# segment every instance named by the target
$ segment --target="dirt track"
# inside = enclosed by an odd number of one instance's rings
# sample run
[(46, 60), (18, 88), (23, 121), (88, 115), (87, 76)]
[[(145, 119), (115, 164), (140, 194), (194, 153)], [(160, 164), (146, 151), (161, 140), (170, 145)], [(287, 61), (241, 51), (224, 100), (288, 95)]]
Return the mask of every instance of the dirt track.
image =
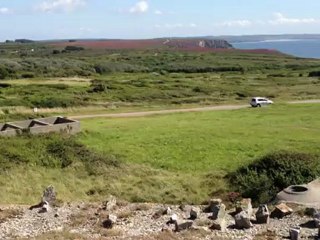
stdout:
[[(224, 105), (220, 106), (216, 106), (200, 107), (196, 108), (176, 109), (165, 110), (149, 111), (135, 112), (121, 113), (117, 113), (95, 114), (82, 115), (74, 116), (69, 116), (71, 117), (69, 118), (81, 120), (79, 119), (96, 118), (122, 118), (137, 117), (141, 117), (155, 115), (162, 115), (174, 113), (196, 112), (227, 110), (234, 110), (238, 109), (249, 108), (249, 105)], [(289, 104), (299, 104), (316, 103), (320, 103), (319, 99), (315, 100), (308, 100), (294, 101), (286, 102)]]
[(98, 118), (98, 117), (115, 118), (120, 118), (137, 117), (141, 117), (155, 115), (162, 115), (174, 113), (195, 112), (211, 111), (224, 110), (232, 110), (244, 108), (248, 108), (248, 105), (224, 105), (222, 106), (198, 107), (199, 108), (178, 109), (163, 110), (151, 111), (134, 112), (124, 113), (116, 113), (100, 114), (84, 115), (74, 116), (70, 116), (70, 118), (75, 119)]

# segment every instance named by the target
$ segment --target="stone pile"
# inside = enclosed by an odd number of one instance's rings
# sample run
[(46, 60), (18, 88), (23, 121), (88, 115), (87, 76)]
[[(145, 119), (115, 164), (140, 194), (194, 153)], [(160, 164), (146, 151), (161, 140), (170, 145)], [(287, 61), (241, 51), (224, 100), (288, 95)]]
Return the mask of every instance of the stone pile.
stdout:
[[(228, 210), (221, 199), (211, 199), (206, 206), (182, 205), (178, 206), (172, 205), (150, 204), (124, 204), (111, 195), (103, 204), (63, 204), (60, 208), (56, 206), (57, 198), (53, 187), (47, 187), (41, 199), (41, 203), (23, 211), (21, 216), (9, 220), (0, 224), (0, 239), (11, 239), (12, 235), (17, 238), (31, 238), (46, 232), (67, 230), (73, 233), (79, 233), (84, 234), (85, 239), (101, 239), (102, 234), (120, 232), (120, 235), (110, 239), (145, 239), (157, 239), (150, 237), (156, 234), (164, 234), (175, 235), (174, 239), (183, 239), (186, 234), (196, 234), (201, 231), (202, 237), (194, 239), (246, 239), (252, 239), (259, 234), (272, 233), (278, 238), (287, 238), (291, 239), (308, 238), (316, 239), (320, 229), (320, 213), (317, 208), (309, 208), (305, 210), (305, 215), (301, 217), (301, 212), (297, 213), (286, 204), (277, 204), (271, 214), (267, 205), (260, 205), (257, 209), (253, 209), (250, 199), (244, 199)], [(82, 215), (82, 222), (75, 226), (73, 221), (79, 222)]]

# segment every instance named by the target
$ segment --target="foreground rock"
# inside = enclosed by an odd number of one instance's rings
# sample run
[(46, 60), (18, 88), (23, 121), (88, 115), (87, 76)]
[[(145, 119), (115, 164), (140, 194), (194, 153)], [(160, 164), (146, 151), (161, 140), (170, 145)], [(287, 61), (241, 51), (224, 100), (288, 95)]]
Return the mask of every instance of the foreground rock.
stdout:
[(293, 240), (298, 240), (299, 238), (300, 232), (300, 228), (291, 228), (289, 231), (290, 239)]
[(252, 206), (251, 199), (247, 198), (248, 199), (243, 199), (239, 202), (237, 207), (236, 208), (236, 212), (238, 213), (243, 212), (243, 211), (247, 213), (247, 214), (250, 219), (253, 213), (253, 209)]
[(316, 228), (320, 228), (320, 212), (316, 212), (313, 217), (314, 218), (315, 226)]
[(238, 229), (248, 229), (254, 226), (253, 225), (251, 222), (251, 218), (247, 211), (243, 211), (235, 215), (235, 227)]
[(45, 202), (52, 206), (54, 206), (56, 204), (57, 196), (56, 192), (53, 186), (49, 186), (44, 190), (42, 198), (42, 202)]
[(117, 220), (117, 216), (113, 215), (108, 215), (106, 221), (105, 219), (102, 223), (103, 228), (110, 229), (112, 229), (115, 224)]
[(256, 213), (256, 223), (259, 224), (268, 224), (270, 220), (270, 213), (267, 205), (260, 205)]
[(271, 214), (272, 219), (273, 218), (277, 218), (280, 219), (293, 213), (293, 210), (284, 203), (280, 203), (282, 204), (276, 205), (274, 210)]

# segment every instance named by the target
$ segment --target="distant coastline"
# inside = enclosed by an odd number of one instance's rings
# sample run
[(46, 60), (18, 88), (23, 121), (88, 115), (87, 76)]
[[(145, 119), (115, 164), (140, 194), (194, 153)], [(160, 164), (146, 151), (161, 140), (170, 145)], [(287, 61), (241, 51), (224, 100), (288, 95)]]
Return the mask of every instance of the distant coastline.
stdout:
[(313, 58), (320, 59), (320, 39), (273, 39), (271, 40), (250, 41), (244, 42), (230, 42), (235, 48), (242, 49), (270, 49), (277, 50), (286, 54), (292, 55), (298, 57), (309, 58)]
[[(269, 43), (276, 42), (292, 42), (309, 41), (320, 41), (317, 39), (272, 39), (270, 40), (264, 40), (254, 41), (246, 42), (248, 41), (240, 42), (235, 42), (236, 44), (239, 43), (237, 44), (246, 43), (267, 43), (271, 42)], [(232, 41), (231, 43), (233, 43)]]

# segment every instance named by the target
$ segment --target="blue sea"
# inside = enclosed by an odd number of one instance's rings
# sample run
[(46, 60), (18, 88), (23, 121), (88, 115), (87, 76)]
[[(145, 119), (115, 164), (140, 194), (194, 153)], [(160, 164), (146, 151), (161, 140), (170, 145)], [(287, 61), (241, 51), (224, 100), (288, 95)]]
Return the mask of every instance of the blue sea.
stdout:
[(316, 58), (320, 59), (320, 39), (315, 40), (295, 39), (283, 39), (281, 40), (269, 40), (257, 42), (245, 42), (231, 43), (235, 48), (244, 49), (270, 49), (277, 50), (284, 53), (299, 57), (310, 58)]

